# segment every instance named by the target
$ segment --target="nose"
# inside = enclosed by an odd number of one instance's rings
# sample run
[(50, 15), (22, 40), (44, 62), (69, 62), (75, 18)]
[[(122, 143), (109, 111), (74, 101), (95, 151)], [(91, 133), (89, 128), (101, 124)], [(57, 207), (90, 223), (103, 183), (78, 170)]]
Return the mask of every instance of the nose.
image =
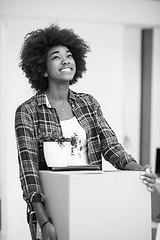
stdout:
[(68, 59), (67, 58), (63, 58), (62, 60), (62, 64), (65, 65), (69, 64), (70, 63)]

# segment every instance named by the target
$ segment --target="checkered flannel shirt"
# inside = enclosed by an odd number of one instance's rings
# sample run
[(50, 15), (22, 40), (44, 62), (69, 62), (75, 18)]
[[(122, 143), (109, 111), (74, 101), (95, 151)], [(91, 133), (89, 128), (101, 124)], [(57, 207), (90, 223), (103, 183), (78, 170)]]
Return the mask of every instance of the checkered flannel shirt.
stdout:
[[(40, 91), (17, 108), (15, 119), (15, 127), (17, 143), (21, 186), (22, 187), (24, 200), (29, 204), (33, 201), (44, 201), (44, 197), (42, 191), (39, 176), (39, 170), (47, 169), (47, 167), (43, 152), (43, 145), (37, 140), (40, 133), (43, 134), (49, 133), (56, 131), (58, 135), (62, 135), (62, 131), (59, 119), (55, 109), (47, 107), (46, 100), (46, 96), (44, 92)], [(118, 141), (115, 134), (103, 116), (100, 106), (96, 99), (91, 95), (83, 93), (79, 93), (69, 90), (69, 101), (74, 115), (80, 124), (84, 129), (86, 133), (88, 159), (90, 164), (97, 165), (102, 169), (102, 154), (104, 159), (108, 161), (118, 169), (124, 169), (125, 165), (131, 161), (135, 161), (124, 149)]]

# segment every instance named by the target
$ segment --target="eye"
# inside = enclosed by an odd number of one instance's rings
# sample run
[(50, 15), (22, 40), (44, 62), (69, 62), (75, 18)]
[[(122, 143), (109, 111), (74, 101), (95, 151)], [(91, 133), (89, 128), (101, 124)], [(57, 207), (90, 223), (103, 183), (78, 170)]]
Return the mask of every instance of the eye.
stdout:
[(61, 58), (57, 55), (56, 55), (52, 57), (52, 60), (57, 60)]
[(67, 58), (73, 58), (73, 56), (70, 52), (67, 56)]

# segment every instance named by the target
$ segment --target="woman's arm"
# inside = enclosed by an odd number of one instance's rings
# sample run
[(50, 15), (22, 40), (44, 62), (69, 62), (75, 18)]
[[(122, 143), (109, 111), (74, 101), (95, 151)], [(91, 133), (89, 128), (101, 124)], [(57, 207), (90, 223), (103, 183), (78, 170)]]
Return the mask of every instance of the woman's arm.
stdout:
[(15, 117), (15, 129), (17, 144), (19, 167), (21, 185), (23, 192), (23, 197), (24, 199), (27, 203), (31, 201), (32, 202), (36, 194), (39, 194), (42, 199), (44, 198), (41, 188), (38, 168), (39, 170), (38, 161), (38, 143), (36, 137), (35, 138), (34, 124), (32, 114), (30, 109), (29, 111), (29, 106), (21, 105), (23, 106), (18, 107)]
[(38, 222), (41, 228), (42, 238), (42, 240), (55, 240), (57, 239), (56, 234), (55, 228), (54, 226), (49, 219), (49, 218), (46, 211), (43, 203), (41, 202), (32, 202), (32, 205), (37, 217)]
[(136, 162), (132, 161), (134, 162), (130, 162), (127, 164), (126, 165), (124, 169), (127, 170), (137, 171), (141, 171), (144, 170), (143, 167)]
[[(18, 153), (20, 173), (21, 186), (23, 191), (23, 195), (24, 199), (27, 203), (30, 202), (36, 214), (39, 224), (42, 228), (42, 240), (55, 240), (56, 238), (54, 226), (50, 223), (46, 212), (43, 204), (44, 198), (41, 187), (39, 175), (38, 156), (38, 150), (37, 146), (38, 146), (37, 140), (35, 136), (33, 119), (32, 112), (29, 105), (26, 106), (22, 105), (17, 109), (15, 117), (15, 129), (17, 141)], [(48, 222), (43, 226), (46, 221)]]
[(143, 167), (137, 163), (133, 157), (129, 154), (127, 153), (123, 147), (118, 141), (116, 135), (109, 125), (104, 117), (99, 104), (98, 103), (95, 99), (93, 99), (94, 105), (97, 106), (93, 109), (95, 109), (97, 119), (99, 126), (100, 131), (99, 132), (100, 136), (102, 153), (103, 155), (106, 160), (111, 162), (116, 168), (120, 169), (136, 171), (142, 171), (141, 176), (142, 182), (146, 185), (148, 190), (151, 192), (154, 190), (154, 187), (156, 180), (157, 177), (155, 173), (152, 173), (151, 166), (147, 165)]
[(102, 154), (105, 160), (110, 162), (115, 168), (123, 170), (127, 164), (131, 162), (131, 163), (135, 162), (136, 163), (135, 159), (129, 154), (128, 154), (118, 140), (116, 135), (113, 130), (108, 123), (104, 117), (102, 111), (100, 107), (101, 106), (97, 104), (96, 115), (97, 120), (99, 129), (99, 135), (101, 144), (101, 148)]
[(41, 202), (32, 202), (32, 205), (35, 211), (38, 221), (39, 225), (42, 226), (45, 222), (49, 220), (48, 216), (44, 207), (44, 204)]

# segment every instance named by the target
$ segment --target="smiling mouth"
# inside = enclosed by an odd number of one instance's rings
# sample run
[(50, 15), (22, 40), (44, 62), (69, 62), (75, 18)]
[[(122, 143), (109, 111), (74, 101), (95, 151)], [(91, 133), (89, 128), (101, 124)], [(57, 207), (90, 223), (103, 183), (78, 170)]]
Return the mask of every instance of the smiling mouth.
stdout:
[(68, 67), (60, 69), (61, 72), (68, 72), (72, 71), (72, 68)]

